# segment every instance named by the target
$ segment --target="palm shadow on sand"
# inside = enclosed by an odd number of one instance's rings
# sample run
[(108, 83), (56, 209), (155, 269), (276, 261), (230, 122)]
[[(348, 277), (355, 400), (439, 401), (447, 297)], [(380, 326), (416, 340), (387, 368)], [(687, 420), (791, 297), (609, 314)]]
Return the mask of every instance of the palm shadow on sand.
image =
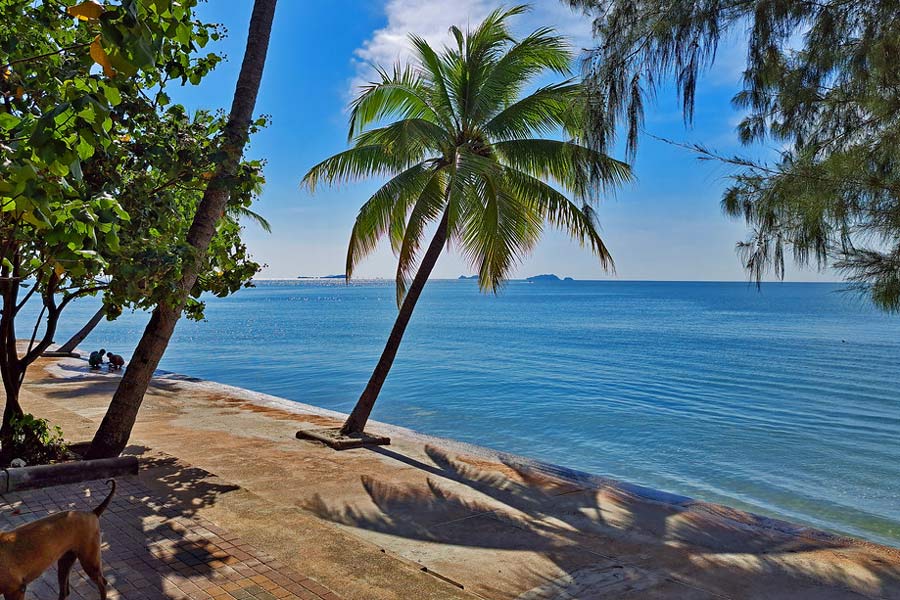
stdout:
[[(890, 564), (868, 559), (852, 573), (839, 562), (790, 560), (797, 556), (827, 550), (855, 551), (853, 541), (819, 534), (745, 513), (686, 499), (662, 501), (645, 497), (625, 484), (567, 481), (537, 467), (506, 459), (494, 464), (452, 456), (438, 447), (426, 446), (428, 463), (389, 448), (374, 448), (370, 451), (425, 472), (425, 484), (384, 482), (364, 475), (359, 480), (372, 504), (331, 503), (318, 494), (306, 507), (322, 518), (342, 525), (414, 541), (445, 545), (465, 561), (480, 556), (500, 564), (487, 581), (477, 562), (445, 576), (490, 597), (552, 598), (643, 597), (650, 590), (668, 597), (744, 597), (745, 583), (753, 580), (754, 591), (748, 597), (834, 597), (835, 587), (854, 598), (850, 586), (874, 597), (895, 597), (900, 575)], [(542, 561), (521, 560), (522, 553), (534, 553), (551, 567), (534, 567)], [(496, 551), (488, 556), (469, 551), (476, 549)], [(422, 563), (429, 568), (428, 543)]]

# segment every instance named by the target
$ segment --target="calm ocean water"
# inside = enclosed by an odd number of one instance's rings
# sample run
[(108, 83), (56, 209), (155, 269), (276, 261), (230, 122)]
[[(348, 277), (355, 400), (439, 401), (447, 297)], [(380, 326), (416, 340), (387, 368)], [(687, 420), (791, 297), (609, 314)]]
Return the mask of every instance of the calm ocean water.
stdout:
[[(657, 488), (900, 546), (900, 317), (884, 316), (833, 284), (769, 284), (760, 292), (744, 283), (676, 283), (622, 282), (510, 283), (499, 296), (481, 295), (473, 281), (433, 281), (427, 286), (373, 417), (435, 435), (455, 438)], [(210, 299), (205, 323), (181, 322), (161, 368), (349, 412), (376, 361), (396, 313), (391, 283), (293, 282), (263, 282), (228, 299)], [(114, 350), (128, 357), (147, 319), (145, 314), (126, 314), (117, 323), (102, 323), (86, 345)], [(92, 299), (73, 306), (58, 340), (77, 329), (95, 309)]]

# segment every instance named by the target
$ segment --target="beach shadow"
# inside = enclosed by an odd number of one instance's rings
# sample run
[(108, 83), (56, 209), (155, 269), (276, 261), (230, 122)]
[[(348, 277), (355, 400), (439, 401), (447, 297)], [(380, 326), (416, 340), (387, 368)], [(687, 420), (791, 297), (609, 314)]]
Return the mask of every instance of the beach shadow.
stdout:
[[(104, 574), (118, 598), (160, 599), (198, 597), (190, 594), (198, 589), (192, 581), (211, 578), (238, 561), (231, 555), (231, 543), (212, 525), (196, 517), (199, 510), (216, 502), (219, 497), (239, 488), (212, 482), (210, 474), (200, 469), (186, 468), (173, 458), (161, 455), (150, 455), (147, 448), (131, 445), (125, 453), (141, 456), (143, 477), (152, 476), (154, 485), (150, 488), (137, 477), (117, 477), (118, 490), (107, 510), (101, 517)], [(104, 481), (91, 482), (0, 495), (0, 529), (7, 530), (61, 510), (92, 510), (110, 492)], [(56, 569), (54, 565), (28, 588), (27, 600), (44, 600), (58, 596)], [(70, 576), (72, 597), (93, 598), (97, 595), (96, 587), (77, 564)]]
[[(438, 447), (426, 446), (427, 461), (387, 448), (369, 448), (371, 452), (426, 473), (425, 483), (393, 483), (362, 475), (359, 482), (374, 507), (359, 503), (330, 503), (318, 494), (305, 506), (323, 519), (339, 524), (419, 542), (449, 546), (434, 556), (474, 556), (465, 549), (532, 552), (542, 560), (515, 559), (482, 575), (476, 563), (461, 571), (487, 597), (506, 597), (513, 589), (524, 598), (594, 598), (602, 589), (604, 597), (642, 597), (649, 589), (666, 597), (774, 597), (842, 597), (838, 590), (853, 597), (850, 587), (876, 597), (900, 597), (900, 577), (896, 564), (858, 557), (854, 564), (834, 558), (844, 553), (825, 554), (826, 549), (854, 553), (859, 545), (839, 537), (779, 529), (776, 522), (735, 511), (729, 514), (687, 498), (664, 502), (641, 496), (626, 485), (566, 481), (535, 467), (503, 459), (497, 464), (450, 455)], [(746, 595), (741, 592), (749, 583), (756, 592)], [(802, 554), (811, 559), (791, 560)]]
[[(87, 366), (63, 364), (56, 365), (60, 369), (69, 373), (77, 374), (77, 376), (60, 379), (49, 379), (37, 374), (33, 375), (34, 379), (29, 380), (29, 386), (36, 388), (40, 387), (42, 394), (50, 398), (70, 400), (76, 403), (86, 390), (90, 390), (90, 394), (100, 394), (112, 396), (115, 392), (124, 371), (109, 371), (105, 366), (101, 369), (91, 369)], [(148, 393), (154, 393), (163, 397), (171, 397), (184, 392), (180, 384), (202, 382), (198, 378), (173, 374), (163, 374), (153, 378), (148, 387)]]
[(124, 450), (123, 455), (132, 455), (137, 457), (141, 466), (141, 477), (151, 488), (156, 498), (155, 503), (167, 506), (167, 512), (181, 517), (194, 517), (201, 508), (214, 505), (221, 496), (240, 489), (238, 485), (217, 483), (213, 475), (202, 469), (185, 464), (175, 457), (155, 452), (145, 446), (131, 445)]

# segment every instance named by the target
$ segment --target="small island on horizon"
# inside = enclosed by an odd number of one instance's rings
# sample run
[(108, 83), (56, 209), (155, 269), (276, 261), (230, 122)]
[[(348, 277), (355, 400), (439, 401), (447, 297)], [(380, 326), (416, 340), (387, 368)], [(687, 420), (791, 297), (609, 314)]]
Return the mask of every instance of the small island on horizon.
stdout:
[[(532, 282), (552, 282), (571, 281), (575, 281), (574, 278), (570, 277), (561, 278), (555, 274), (539, 274), (541, 275), (532, 276), (525, 279), (525, 281)], [(480, 276), (476, 275), (467, 276), (465, 275), (461, 275), (456, 279), (461, 280), (478, 280)]]
[(297, 279), (345, 279), (347, 275), (343, 274), (334, 274), (336, 275), (314, 276), (298, 276)]
[(575, 280), (571, 277), (566, 277), (562, 279), (555, 274), (542, 274), (526, 278), (526, 281), (531, 282), (550, 282), (571, 281)]

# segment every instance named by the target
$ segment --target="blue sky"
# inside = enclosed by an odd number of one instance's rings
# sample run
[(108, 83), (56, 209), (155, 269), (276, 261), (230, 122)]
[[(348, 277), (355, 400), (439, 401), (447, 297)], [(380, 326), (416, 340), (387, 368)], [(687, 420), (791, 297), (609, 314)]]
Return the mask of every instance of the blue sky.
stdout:
[[(380, 182), (371, 181), (309, 194), (298, 187), (301, 177), (313, 164), (346, 147), (346, 106), (355, 85), (367, 81), (368, 63), (391, 64), (405, 55), (405, 34), (413, 31), (437, 43), (444, 42), (449, 25), (475, 23), (501, 2), (494, 0), (386, 0), (337, 0), (330, 2), (282, 0), (278, 7), (267, 65), (257, 108), (272, 117), (272, 126), (255, 136), (248, 154), (266, 160), (267, 187), (255, 208), (274, 225), (270, 235), (249, 223), (245, 236), (254, 258), (267, 265), (261, 277), (279, 278), (342, 273), (348, 236), (357, 210)], [(747, 233), (743, 224), (723, 217), (718, 204), (729, 173), (724, 167), (698, 160), (688, 152), (645, 137), (635, 167), (638, 180), (604, 201), (598, 209), (604, 237), (615, 258), (618, 279), (685, 280), (745, 280), (734, 246)], [(741, 116), (731, 108), (730, 99), (738, 85), (743, 60), (737, 42), (723, 46), (716, 66), (699, 84), (695, 122), (691, 128), (684, 127), (676, 97), (666, 93), (647, 107), (646, 130), (668, 139), (699, 142), (728, 154), (739, 150), (734, 129)], [(252, 4), (251, 0), (233, 0), (203, 4), (201, 17), (227, 26), (229, 37), (214, 48), (230, 58), (200, 86), (182, 89), (174, 97), (192, 108), (227, 108), (230, 104)], [(549, 272), (581, 279), (607, 278), (593, 257), (564, 235), (548, 228), (540, 246), (518, 267), (517, 277)], [(537, 0), (531, 13), (519, 19), (515, 26), (523, 33), (543, 24), (558, 28), (578, 49), (590, 43), (590, 22), (555, 0)], [(396, 260), (385, 245), (359, 267), (358, 277), (392, 277)], [(453, 278), (473, 271), (464, 260), (451, 252), (440, 259), (433, 276)], [(832, 275), (789, 269), (788, 280), (832, 280)]]

